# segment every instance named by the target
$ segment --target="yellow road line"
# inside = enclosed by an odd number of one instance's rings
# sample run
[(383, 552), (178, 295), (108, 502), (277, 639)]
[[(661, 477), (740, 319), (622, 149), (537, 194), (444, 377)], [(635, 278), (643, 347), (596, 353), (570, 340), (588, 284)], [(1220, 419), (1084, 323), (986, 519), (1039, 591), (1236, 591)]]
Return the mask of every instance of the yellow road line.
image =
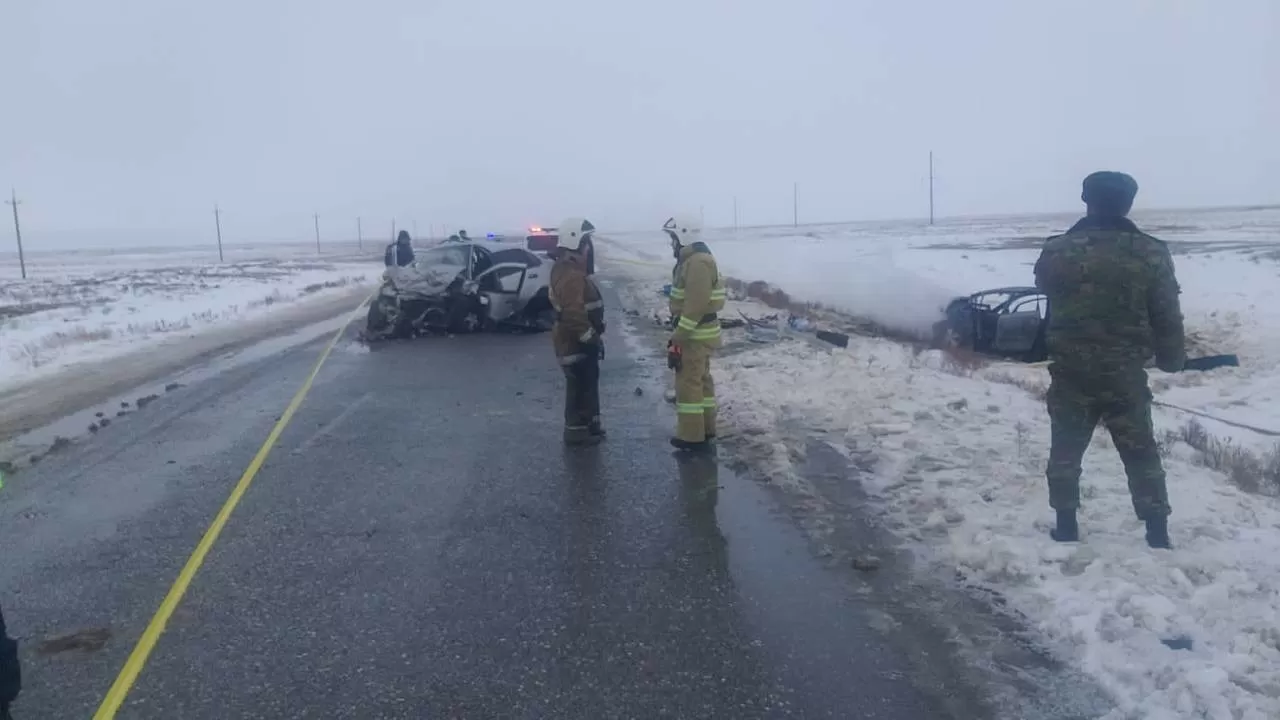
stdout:
[(322, 352), (301, 387), (283, 413), (250, 463), (183, 568), (143, 633), (93, 717), (97, 720), (110, 720), (114, 718), (147, 662), (166, 626), (214, 544), (284, 430), (308, 394), (322, 367), (365, 303), (362, 302), (334, 335)]

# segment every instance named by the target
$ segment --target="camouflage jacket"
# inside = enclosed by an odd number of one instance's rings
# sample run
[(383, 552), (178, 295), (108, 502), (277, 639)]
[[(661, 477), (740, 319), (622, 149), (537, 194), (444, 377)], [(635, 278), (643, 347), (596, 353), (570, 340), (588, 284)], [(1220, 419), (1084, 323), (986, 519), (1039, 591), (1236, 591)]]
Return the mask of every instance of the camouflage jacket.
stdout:
[(1140, 231), (1130, 220), (1086, 217), (1075, 224), (1068, 232), (1048, 239), (1035, 266), (1036, 286), (1048, 296), (1047, 346), (1050, 359), (1056, 366), (1092, 372), (1120, 371), (1142, 367), (1154, 353), (1158, 368), (1170, 372), (1181, 370), (1185, 361), (1184, 330), (1173, 260), (1166, 244)]

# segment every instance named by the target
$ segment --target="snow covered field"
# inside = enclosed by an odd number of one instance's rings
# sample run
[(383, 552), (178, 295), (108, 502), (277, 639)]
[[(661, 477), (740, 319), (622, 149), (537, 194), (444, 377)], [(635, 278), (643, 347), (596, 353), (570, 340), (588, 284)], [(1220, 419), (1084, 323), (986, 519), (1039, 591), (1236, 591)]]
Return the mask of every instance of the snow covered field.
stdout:
[[(1107, 720), (1196, 718), (1255, 720), (1280, 717), (1280, 505), (1276, 496), (1246, 492), (1239, 486), (1270, 472), (1270, 492), (1280, 489), (1278, 437), (1238, 426), (1280, 430), (1280, 209), (1135, 215), (1137, 223), (1171, 243), (1175, 253), (1188, 329), (1204, 351), (1239, 353), (1241, 367), (1151, 377), (1158, 401), (1219, 418), (1215, 420), (1160, 406), (1156, 418), (1169, 474), (1174, 552), (1149, 550), (1132, 511), (1121, 465), (1104, 430), (1099, 432), (1085, 462), (1082, 543), (1062, 546), (1047, 538), (1051, 517), (1043, 473), (1049, 433), (1042, 397), (1048, 374), (1041, 368), (1001, 362), (979, 363), (878, 338), (854, 336), (845, 350), (799, 337), (727, 350), (718, 363), (717, 388), (728, 431), (760, 448), (778, 478), (801, 483), (789, 469), (799, 446), (795, 432), (821, 438), (871, 471), (859, 481), (878, 500), (898, 537), (946, 571), (956, 570), (974, 584), (995, 590), (1042, 635), (1045, 644), (1090, 673), (1112, 694), (1118, 707)], [(1069, 227), (1074, 217), (961, 221), (936, 225), (885, 224), (713, 231), (706, 235), (725, 272), (744, 280), (769, 280), (802, 300), (814, 300), (906, 330), (923, 330), (947, 298), (995, 286), (1031, 284), (1038, 240)], [(670, 261), (662, 235), (616, 235), (601, 241), (601, 265), (642, 281), (630, 300), (656, 309), (665, 303), (655, 291), (669, 276)], [(1255, 460), (1233, 480), (1208, 466), (1240, 467), (1239, 456)], [(1212, 449), (1220, 457), (1206, 459), (1206, 433), (1232, 443)]]
[(364, 260), (349, 253), (318, 258), (312, 245), (310, 257), (300, 248), (229, 248), (227, 262), (220, 264), (208, 249), (175, 248), (128, 251), (77, 251), (28, 257), (28, 280), (21, 280), (16, 256), (0, 256), (0, 391), (60, 373), (80, 364), (101, 362), (141, 348), (183, 340), (217, 326), (258, 318), (295, 305), (376, 282), (383, 269), (377, 258)]

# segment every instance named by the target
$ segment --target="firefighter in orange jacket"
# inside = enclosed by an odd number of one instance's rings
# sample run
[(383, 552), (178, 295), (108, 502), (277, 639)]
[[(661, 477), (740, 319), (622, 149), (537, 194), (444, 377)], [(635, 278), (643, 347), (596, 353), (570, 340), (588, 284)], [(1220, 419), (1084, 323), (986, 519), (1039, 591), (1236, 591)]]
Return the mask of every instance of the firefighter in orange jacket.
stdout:
[(673, 275), (670, 303), (675, 328), (668, 344), (668, 364), (676, 373), (677, 431), (670, 443), (681, 451), (708, 451), (716, 435), (717, 406), (710, 363), (715, 351), (721, 345), (719, 312), (723, 310), (726, 298), (723, 282), (713, 255), (707, 245), (699, 240), (701, 225), (692, 219), (676, 216), (667, 220), (662, 227), (670, 239), (677, 262)]
[(556, 314), (552, 337), (555, 352), (566, 378), (564, 443), (574, 445), (597, 444), (606, 434), (601, 422), (599, 396), (599, 363), (604, 354), (603, 335), (605, 331), (603, 300), (599, 289), (592, 277), (594, 266), (593, 225), (584, 218), (571, 218), (559, 224), (555, 263), (550, 273), (549, 297)]

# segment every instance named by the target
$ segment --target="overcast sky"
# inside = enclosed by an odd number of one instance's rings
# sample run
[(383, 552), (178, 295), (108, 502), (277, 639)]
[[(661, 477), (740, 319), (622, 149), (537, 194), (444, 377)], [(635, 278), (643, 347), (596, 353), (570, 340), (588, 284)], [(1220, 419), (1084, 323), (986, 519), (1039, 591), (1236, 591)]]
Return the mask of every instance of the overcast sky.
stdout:
[(799, 183), (801, 221), (922, 217), (928, 212), (928, 151), (935, 151), (939, 215), (1073, 210), (1083, 174), (1101, 168), (1130, 171), (1140, 182), (1140, 207), (1280, 203), (1280, 0), (640, 0), (221, 0), (201, 3), (170, 0), (2, 0), (0, 9), (0, 188), (18, 187), (27, 233), (132, 231), (186, 242), (211, 234), (214, 201), (224, 208), (224, 225), (233, 239), (310, 238), (314, 211), (326, 236), (354, 235), (357, 215), (369, 234), (388, 234), (392, 217), (424, 234), (430, 224), (506, 229), (583, 213), (602, 227), (653, 227), (674, 210), (704, 211), (708, 224), (731, 224), (735, 195), (742, 224), (791, 222), (793, 181)]

